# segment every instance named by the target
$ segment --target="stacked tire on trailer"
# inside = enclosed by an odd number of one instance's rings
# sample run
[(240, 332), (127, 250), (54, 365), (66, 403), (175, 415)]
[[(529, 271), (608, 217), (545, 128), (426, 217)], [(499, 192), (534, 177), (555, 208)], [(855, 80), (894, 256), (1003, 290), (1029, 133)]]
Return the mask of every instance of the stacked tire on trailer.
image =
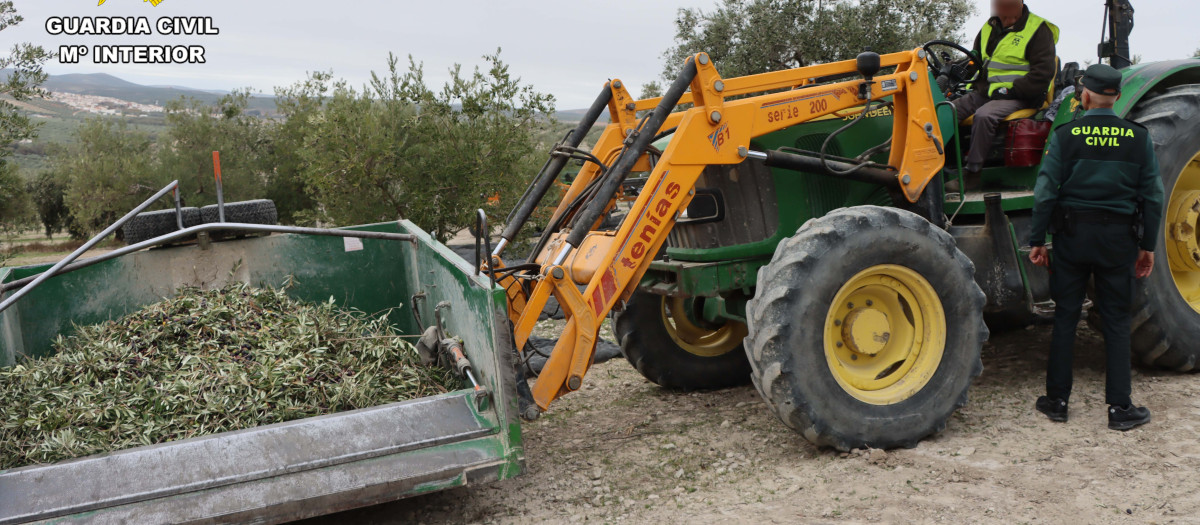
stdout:
[[(170, 209), (141, 213), (125, 224), (122, 229), (125, 243), (131, 245), (171, 233), (179, 229), (176, 210)], [(275, 225), (278, 221), (278, 213), (273, 201), (264, 199), (228, 203), (224, 205), (225, 218), (223, 222), (234, 223)], [(220, 222), (220, 214), (216, 204), (201, 208), (187, 207), (181, 209), (183, 228), (212, 223)], [(223, 237), (242, 236), (249, 235), (244, 232), (225, 232)], [(181, 238), (173, 242), (186, 242), (192, 238)], [(221, 236), (214, 234), (214, 237), (221, 238)]]
[[(141, 213), (130, 220), (122, 227), (124, 243), (131, 245), (136, 244), (180, 229), (176, 209), (163, 210)], [(201, 214), (199, 209), (194, 207), (185, 207), (180, 210), (183, 228), (187, 228), (201, 224)]]
[[(273, 201), (265, 199), (259, 199), (225, 204), (225, 218), (223, 222), (234, 223), (261, 224), (276, 224), (278, 219), (277, 211)], [(200, 209), (201, 219), (205, 224), (219, 222), (219, 211), (217, 205), (209, 205)]]

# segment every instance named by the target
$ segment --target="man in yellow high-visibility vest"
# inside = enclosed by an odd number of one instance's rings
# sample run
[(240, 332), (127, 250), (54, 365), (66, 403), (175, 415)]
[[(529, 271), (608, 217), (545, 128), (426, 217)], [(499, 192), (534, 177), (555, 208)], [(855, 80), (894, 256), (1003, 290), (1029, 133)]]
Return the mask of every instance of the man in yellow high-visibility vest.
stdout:
[[(978, 188), (980, 181), (979, 174), (991, 147), (999, 124), (1005, 117), (1021, 109), (1042, 107), (1057, 71), (1056, 49), (1059, 33), (1057, 26), (1029, 11), (1022, 0), (992, 0), (993, 14), (976, 37), (974, 49), (984, 60), (983, 73), (971, 92), (954, 102), (960, 121), (974, 114), (971, 142), (964, 174), (969, 189)], [(948, 184), (947, 190), (958, 191)]]

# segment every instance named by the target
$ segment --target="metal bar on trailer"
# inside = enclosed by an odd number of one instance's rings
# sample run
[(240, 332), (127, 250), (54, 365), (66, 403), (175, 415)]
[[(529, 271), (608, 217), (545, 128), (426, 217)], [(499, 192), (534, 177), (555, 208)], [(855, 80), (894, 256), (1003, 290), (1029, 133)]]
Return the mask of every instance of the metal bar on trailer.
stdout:
[(177, 228), (182, 230), (184, 227), (182, 216), (180, 197), (178, 187), (173, 190), (174, 198), (175, 212)]
[[(309, 235), (345, 237), (416, 242), (416, 237), (411, 234), (402, 234), (382, 232), (327, 229), (287, 226), (233, 223), (209, 223), (183, 229), (71, 264), (65, 265), (59, 264), (38, 275), (16, 280), (0, 285), (0, 292), (21, 288), (29, 289), (50, 276), (63, 274), (144, 249), (152, 247), (200, 232), (226, 230), (300, 234)], [(9, 307), (11, 303), (7, 300), (0, 307), (0, 312)], [(23, 290), (9, 299), (13, 301), (27, 291)]]
[(32, 289), (86, 252), (164, 195), (178, 186), (178, 180), (175, 180), (164, 187), (124, 216), (85, 243), (65, 258), (32, 280), (29, 286), (17, 292), (0, 302), (0, 312), (4, 311)]

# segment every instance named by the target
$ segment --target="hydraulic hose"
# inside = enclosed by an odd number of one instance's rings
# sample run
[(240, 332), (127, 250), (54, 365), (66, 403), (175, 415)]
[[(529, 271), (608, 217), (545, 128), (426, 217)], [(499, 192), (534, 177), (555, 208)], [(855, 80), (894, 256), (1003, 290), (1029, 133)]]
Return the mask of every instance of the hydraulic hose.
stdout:
[(573, 247), (578, 247), (604, 211), (608, 203), (619, 188), (633, 167), (658, 133), (661, 127), (697, 74), (697, 67), (693, 56), (687, 60), (681, 72), (666, 92), (658, 105), (649, 116), (644, 125), (637, 130), (630, 145), (613, 165), (596, 195), (577, 218), (566, 242)]
[[(560, 174), (569, 159), (565, 156), (555, 155), (537, 176), (513, 215), (507, 223), (501, 234), (505, 244), (515, 238)], [(603, 111), (607, 108), (612, 96), (611, 86), (607, 83), (576, 127), (565, 140), (564, 147), (577, 148)], [(498, 246), (497, 251), (503, 249)]]

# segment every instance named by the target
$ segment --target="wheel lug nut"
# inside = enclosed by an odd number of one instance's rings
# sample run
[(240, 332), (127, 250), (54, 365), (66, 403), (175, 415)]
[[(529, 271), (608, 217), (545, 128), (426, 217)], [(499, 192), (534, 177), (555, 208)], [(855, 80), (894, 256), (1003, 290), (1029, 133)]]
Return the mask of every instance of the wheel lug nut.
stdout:
[(847, 308), (850, 309), (854, 309), (854, 303), (850, 302), (852, 303), (848, 303)]
[(843, 346), (843, 343), (839, 341), (840, 342), (836, 342), (836, 346), (840, 348)]
[(866, 303), (867, 306), (873, 306), (873, 301), (871, 300), (867, 300)]
[(834, 322), (835, 326), (840, 326), (842, 323), (843, 322), (839, 319), (835, 319)]
[(857, 360), (858, 358), (857, 354), (852, 354), (851, 356), (851, 360)]

